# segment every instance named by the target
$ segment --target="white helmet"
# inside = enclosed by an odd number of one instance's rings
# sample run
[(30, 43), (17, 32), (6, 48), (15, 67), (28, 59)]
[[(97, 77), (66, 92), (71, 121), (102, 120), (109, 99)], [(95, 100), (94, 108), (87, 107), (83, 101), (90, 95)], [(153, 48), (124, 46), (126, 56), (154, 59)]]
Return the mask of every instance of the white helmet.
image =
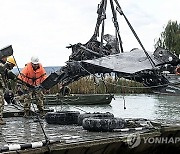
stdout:
[(31, 59), (31, 63), (35, 64), (39, 64), (39, 58), (36, 56), (32, 56)]

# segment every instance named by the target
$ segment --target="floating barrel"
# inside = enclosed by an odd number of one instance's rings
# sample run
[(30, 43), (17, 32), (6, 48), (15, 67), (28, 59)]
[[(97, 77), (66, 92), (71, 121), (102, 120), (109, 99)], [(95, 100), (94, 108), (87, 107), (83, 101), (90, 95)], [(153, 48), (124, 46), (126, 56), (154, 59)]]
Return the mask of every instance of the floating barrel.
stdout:
[(94, 117), (89, 117), (91, 118), (86, 118), (83, 120), (82, 125), (85, 130), (91, 131), (102, 132), (100, 131), (105, 132), (110, 132), (114, 130), (115, 129), (122, 129), (126, 127), (126, 121), (124, 119), (120, 118), (106, 118), (102, 117), (104, 118)]
[(48, 124), (57, 124), (64, 125), (77, 124), (78, 122), (78, 117), (80, 114), (80, 112), (76, 111), (59, 111), (57, 112), (49, 112), (45, 115), (45, 119)]
[(107, 118), (114, 118), (114, 115), (113, 114), (108, 112), (104, 113), (100, 113), (99, 112), (95, 113), (88, 113), (80, 114), (78, 118), (78, 125), (82, 125), (82, 123), (83, 119), (91, 117)]

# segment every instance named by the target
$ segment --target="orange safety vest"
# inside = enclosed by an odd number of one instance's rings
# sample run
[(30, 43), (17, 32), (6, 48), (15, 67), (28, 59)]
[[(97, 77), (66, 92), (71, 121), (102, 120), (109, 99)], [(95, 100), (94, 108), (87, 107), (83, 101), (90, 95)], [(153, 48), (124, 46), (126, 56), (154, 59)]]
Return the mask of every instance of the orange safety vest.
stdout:
[(32, 63), (28, 63), (23, 69), (19, 75), (18, 74), (18, 78), (31, 85), (36, 86), (41, 84), (47, 77), (45, 69), (43, 68), (41, 64), (39, 64), (39, 68), (38, 69), (34, 71), (32, 65)]

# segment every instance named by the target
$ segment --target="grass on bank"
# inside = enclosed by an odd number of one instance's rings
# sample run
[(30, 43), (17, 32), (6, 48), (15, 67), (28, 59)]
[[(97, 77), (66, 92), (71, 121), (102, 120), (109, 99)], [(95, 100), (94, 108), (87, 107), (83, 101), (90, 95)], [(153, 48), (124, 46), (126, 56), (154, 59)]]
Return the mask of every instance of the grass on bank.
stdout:
[[(81, 79), (70, 84), (69, 85), (70, 90), (71, 88), (71, 93), (78, 94), (92, 94), (111, 93), (117, 94), (124, 93), (150, 93), (151, 91), (150, 89), (145, 87), (140, 83), (122, 78), (115, 79), (115, 78), (111, 76), (107, 76), (103, 79), (97, 78), (95, 78), (91, 76), (87, 76), (82, 78)], [(52, 88), (51, 87), (50, 93), (56, 93), (59, 91), (60, 87), (60, 85), (57, 85)]]

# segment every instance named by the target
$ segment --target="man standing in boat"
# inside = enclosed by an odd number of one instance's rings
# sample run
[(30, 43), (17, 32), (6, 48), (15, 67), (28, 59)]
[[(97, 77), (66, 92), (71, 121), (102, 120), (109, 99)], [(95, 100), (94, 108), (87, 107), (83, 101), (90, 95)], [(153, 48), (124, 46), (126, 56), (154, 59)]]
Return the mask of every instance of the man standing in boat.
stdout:
[(9, 79), (17, 80), (16, 79), (15, 73), (14, 75), (10, 70), (13, 69), (14, 66), (16, 66), (16, 63), (14, 58), (12, 57), (14, 56), (9, 56), (11, 57), (6, 58), (8, 57), (3, 57), (0, 61), (0, 125), (6, 124), (6, 123), (3, 119), (3, 112), (2, 114), (4, 107), (4, 94), (5, 90), (6, 92), (8, 91), (10, 87), (7, 86), (9, 86), (8, 82), (9, 84)]
[[(18, 76), (18, 78), (22, 80), (28, 84), (35, 87), (40, 85), (47, 77), (46, 72), (42, 65), (42, 64), (39, 63), (39, 58), (35, 56), (31, 57), (31, 62), (25, 65), (21, 72)], [(26, 90), (24, 94), (23, 94), (21, 98), (23, 97), (24, 103), (24, 117), (26, 118), (28, 117), (30, 113), (30, 109), (31, 103), (32, 98), (34, 98), (37, 104), (37, 107), (40, 113), (40, 116), (43, 117), (44, 115), (44, 110), (43, 99), (44, 95), (42, 91), (38, 91), (32, 90), (28, 89), (30, 90)]]

